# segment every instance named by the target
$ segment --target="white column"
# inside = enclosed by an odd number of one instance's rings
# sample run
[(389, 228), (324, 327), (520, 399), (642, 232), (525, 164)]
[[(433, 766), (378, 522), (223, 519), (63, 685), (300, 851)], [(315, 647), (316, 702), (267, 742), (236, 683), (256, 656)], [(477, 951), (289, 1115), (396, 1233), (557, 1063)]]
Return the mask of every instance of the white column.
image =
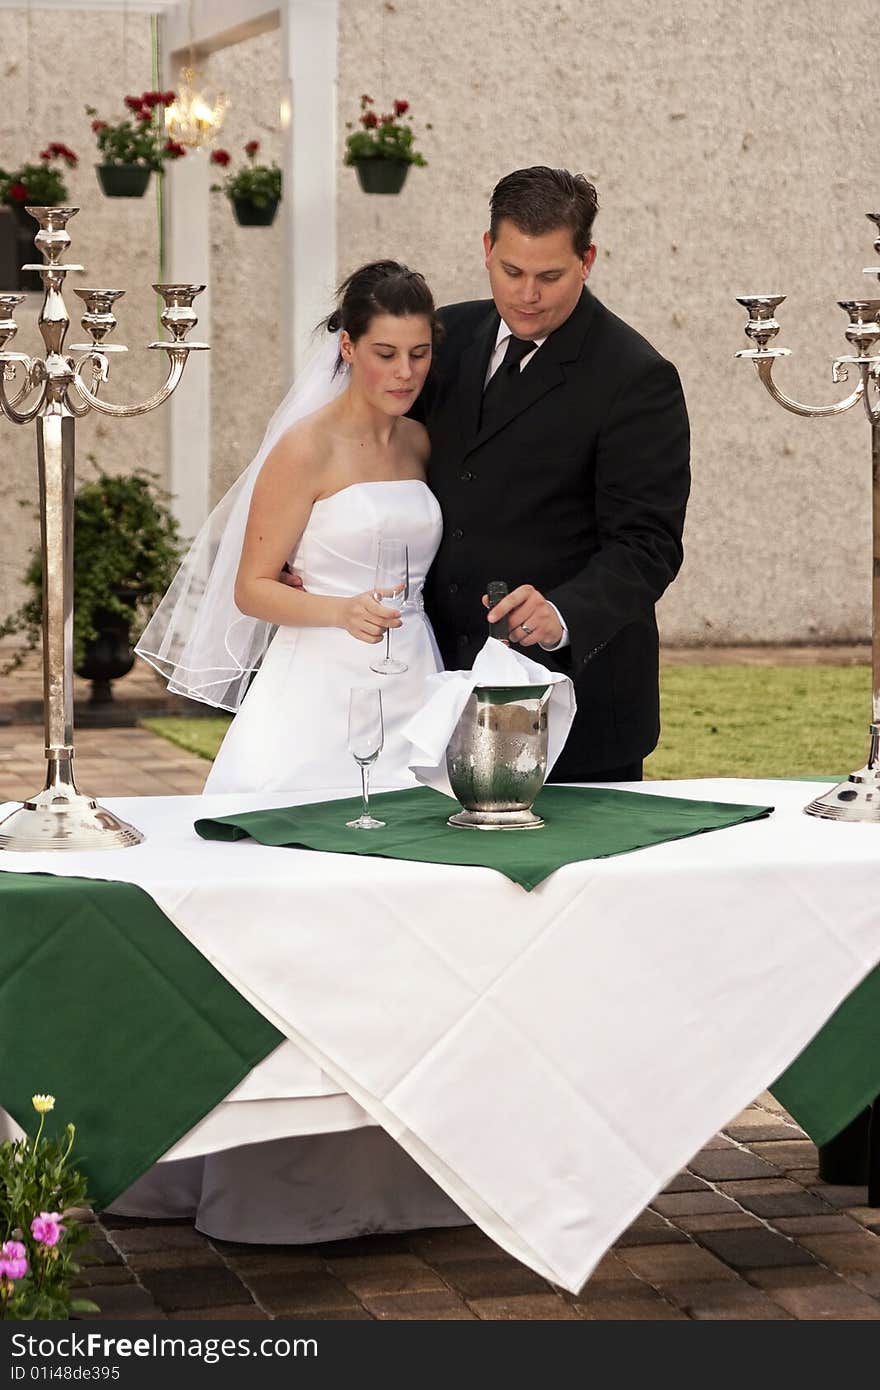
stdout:
[(282, 103), (282, 124), (285, 134), (282, 168), (285, 239), (285, 275), (278, 302), (286, 332), (286, 364), (291, 380), (300, 369), (313, 327), (327, 311), (335, 286), (337, 270), (336, 218), (336, 183), (339, 154), (337, 136), (338, 0), (288, 0), (282, 7), (282, 59), (287, 91)]
[[(173, 509), (185, 537), (193, 537), (208, 513), (211, 458), (211, 386), (210, 353), (192, 353), (179, 386), (165, 407), (169, 464), (168, 490), (174, 495)], [(166, 281), (205, 284), (207, 288), (193, 303), (200, 320), (189, 336), (195, 341), (211, 342), (211, 298), (209, 205), (211, 180), (207, 152), (190, 150), (181, 161), (170, 161), (166, 166), (164, 215), (166, 244)], [(176, 82), (176, 71), (166, 70), (164, 79), (171, 88)]]

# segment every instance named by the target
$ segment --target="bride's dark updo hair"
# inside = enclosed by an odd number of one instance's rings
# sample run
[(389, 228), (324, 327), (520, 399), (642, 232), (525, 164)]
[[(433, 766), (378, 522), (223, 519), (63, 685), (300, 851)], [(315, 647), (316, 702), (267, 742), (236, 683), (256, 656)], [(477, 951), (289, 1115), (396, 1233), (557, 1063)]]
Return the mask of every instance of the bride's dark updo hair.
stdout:
[(345, 330), (354, 343), (367, 331), (373, 318), (382, 314), (394, 316), (424, 315), (430, 321), (433, 337), (436, 341), (438, 326), (433, 296), (423, 276), (405, 265), (391, 260), (381, 260), (364, 265), (347, 277), (337, 290), (337, 306), (325, 322), (329, 332)]

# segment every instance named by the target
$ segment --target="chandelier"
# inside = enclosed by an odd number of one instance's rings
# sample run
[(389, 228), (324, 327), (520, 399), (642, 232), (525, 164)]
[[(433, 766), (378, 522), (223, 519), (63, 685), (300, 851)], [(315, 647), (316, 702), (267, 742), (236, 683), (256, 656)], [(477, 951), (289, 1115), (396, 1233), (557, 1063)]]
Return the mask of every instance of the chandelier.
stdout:
[(210, 145), (219, 131), (230, 103), (226, 95), (200, 86), (196, 69), (192, 66), (183, 67), (174, 102), (165, 109), (165, 124), (169, 137), (192, 149), (203, 148)]

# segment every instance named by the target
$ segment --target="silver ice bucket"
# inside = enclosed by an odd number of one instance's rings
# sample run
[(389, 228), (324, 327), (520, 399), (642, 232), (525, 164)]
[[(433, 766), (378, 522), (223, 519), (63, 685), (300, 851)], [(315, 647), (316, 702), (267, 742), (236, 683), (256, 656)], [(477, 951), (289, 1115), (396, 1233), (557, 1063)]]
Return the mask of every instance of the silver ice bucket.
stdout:
[(548, 734), (547, 706), (552, 685), (521, 686), (476, 686), (464, 708), (447, 747), (446, 765), (452, 791), (464, 809), (447, 820), (451, 826), (486, 830), (539, 828), (544, 823), (530, 808), (543, 785), (547, 766)]

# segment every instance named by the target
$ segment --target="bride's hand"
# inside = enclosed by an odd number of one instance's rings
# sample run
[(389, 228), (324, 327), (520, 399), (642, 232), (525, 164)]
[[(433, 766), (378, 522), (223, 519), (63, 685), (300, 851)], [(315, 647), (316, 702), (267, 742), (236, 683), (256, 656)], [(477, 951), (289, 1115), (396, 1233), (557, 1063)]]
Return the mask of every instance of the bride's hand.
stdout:
[(372, 644), (377, 644), (384, 638), (386, 629), (401, 627), (400, 610), (383, 606), (374, 596), (373, 592), (369, 591), (342, 601), (341, 622), (338, 624), (359, 640)]

